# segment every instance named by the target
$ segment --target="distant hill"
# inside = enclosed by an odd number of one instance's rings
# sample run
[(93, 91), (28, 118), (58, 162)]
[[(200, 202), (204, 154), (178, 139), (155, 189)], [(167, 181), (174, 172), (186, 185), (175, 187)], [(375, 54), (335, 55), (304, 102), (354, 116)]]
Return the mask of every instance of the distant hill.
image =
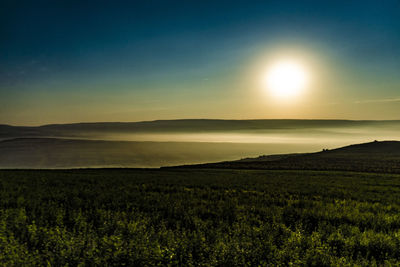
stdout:
[(227, 120), (205, 119), (184, 119), (182, 120), (163, 120), (136, 122), (103, 122), (85, 123), (63, 124), (55, 124), (31, 127), (0, 125), (0, 139), (7, 139), (21, 137), (89, 137), (96, 135), (119, 133), (188, 133), (215, 132), (271, 131), (286, 130), (316, 129), (339, 128), (366, 127), (372, 127), (376, 129), (391, 127), (400, 130), (400, 120), (384, 121), (365, 121), (343, 120), (293, 120), (289, 119), (265, 120)]
[(314, 153), (261, 156), (257, 158), (249, 158), (241, 160), (196, 165), (180, 166), (182, 168), (212, 168), (235, 169), (272, 169), (305, 170), (332, 170), (355, 171), (380, 172), (395, 173), (400, 173), (400, 141), (381, 141), (383, 142), (374, 141), (374, 142), (352, 145), (336, 149), (322, 151)]

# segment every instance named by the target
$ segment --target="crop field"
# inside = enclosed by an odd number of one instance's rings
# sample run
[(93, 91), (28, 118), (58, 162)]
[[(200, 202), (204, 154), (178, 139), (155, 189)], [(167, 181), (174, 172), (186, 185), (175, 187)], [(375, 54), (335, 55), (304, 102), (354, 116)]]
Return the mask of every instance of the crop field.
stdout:
[(82, 170), (0, 170), (0, 265), (7, 266), (35, 265), (70, 266), (86, 265), (91, 266), (166, 266), (305, 266), (350, 266), (399, 265), (400, 258), (400, 175), (348, 172), (317, 171), (170, 169), (162, 170), (106, 169)]

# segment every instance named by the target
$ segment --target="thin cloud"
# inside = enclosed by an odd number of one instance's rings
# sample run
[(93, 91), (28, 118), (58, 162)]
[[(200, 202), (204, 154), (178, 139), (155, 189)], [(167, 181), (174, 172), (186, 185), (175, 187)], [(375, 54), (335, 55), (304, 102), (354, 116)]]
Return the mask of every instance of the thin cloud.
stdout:
[(387, 99), (383, 99), (367, 100), (358, 100), (353, 103), (357, 104), (361, 104), (374, 103), (385, 103), (400, 102), (400, 98), (389, 98)]

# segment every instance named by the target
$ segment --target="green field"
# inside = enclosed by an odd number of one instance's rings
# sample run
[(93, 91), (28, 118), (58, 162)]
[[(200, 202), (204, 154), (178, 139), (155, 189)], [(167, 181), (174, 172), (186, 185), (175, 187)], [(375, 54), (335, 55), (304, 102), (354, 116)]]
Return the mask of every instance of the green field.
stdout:
[(8, 266), (33, 265), (74, 266), (81, 265), (129, 265), (146, 266), (169, 265), (227, 266), (288, 265), (328, 266), (332, 265), (349, 266), (398, 265), (400, 261), (400, 175), (347, 172), (248, 170), (197, 170), (193, 169), (165, 170), (98, 169), (94, 170), (74, 170), (0, 171), (0, 265)]

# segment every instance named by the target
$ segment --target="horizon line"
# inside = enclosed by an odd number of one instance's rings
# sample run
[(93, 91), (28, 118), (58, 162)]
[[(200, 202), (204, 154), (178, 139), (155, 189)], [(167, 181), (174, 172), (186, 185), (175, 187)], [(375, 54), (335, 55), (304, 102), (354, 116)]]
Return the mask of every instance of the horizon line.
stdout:
[(55, 123), (37, 124), (17, 125), (5, 123), (0, 123), (0, 126), (21, 127), (40, 127), (60, 125), (66, 125), (89, 124), (100, 124), (113, 123), (118, 124), (141, 123), (147, 123), (165, 121), (338, 121), (361, 122), (400, 122), (400, 118), (398, 119), (341, 119), (337, 118), (333, 119), (320, 118), (306, 119), (308, 118), (300, 119), (286, 118), (274, 119), (270, 118), (262, 119), (229, 119), (207, 118), (176, 118), (174, 119), (159, 119), (151, 120), (129, 121), (87, 121), (75, 122)]

